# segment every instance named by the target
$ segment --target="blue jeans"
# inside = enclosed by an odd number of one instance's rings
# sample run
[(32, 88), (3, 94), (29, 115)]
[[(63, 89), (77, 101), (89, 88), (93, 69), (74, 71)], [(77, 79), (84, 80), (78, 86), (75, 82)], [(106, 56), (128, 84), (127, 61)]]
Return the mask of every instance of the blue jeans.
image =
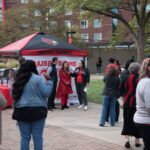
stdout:
[(32, 134), (34, 145), (34, 150), (43, 150), (43, 132), (45, 124), (45, 119), (40, 120), (31, 122), (29, 121), (30, 122), (22, 121), (18, 121), (19, 128), (21, 137), (21, 150), (29, 150), (30, 148), (30, 144), (31, 136)]
[(102, 108), (102, 112), (100, 124), (103, 126), (105, 125), (106, 118), (107, 114), (108, 106), (110, 103), (110, 122), (111, 126), (114, 126), (115, 124), (115, 114), (116, 116), (115, 109), (116, 100), (118, 100), (114, 97), (111, 97), (104, 95), (103, 98), (103, 102), (102, 103), (103, 107)]

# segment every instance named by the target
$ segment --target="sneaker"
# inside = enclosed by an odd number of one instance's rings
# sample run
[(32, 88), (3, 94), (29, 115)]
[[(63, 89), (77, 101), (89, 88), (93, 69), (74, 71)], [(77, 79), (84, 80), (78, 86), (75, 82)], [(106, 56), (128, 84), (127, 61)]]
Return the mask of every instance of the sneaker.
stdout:
[(64, 107), (67, 109), (69, 109), (69, 106), (65, 105)]
[(139, 143), (135, 143), (135, 147), (141, 147), (141, 144)]
[(61, 106), (61, 110), (64, 110), (65, 108), (65, 106)]
[(84, 105), (81, 105), (77, 108), (81, 109), (83, 106)]
[(52, 112), (53, 112), (53, 109), (51, 108), (47, 109)]
[(128, 140), (125, 144), (126, 149), (127, 148), (130, 148), (130, 144)]
[(86, 106), (84, 106), (84, 111), (87, 111), (88, 107)]
[(104, 125), (103, 124), (99, 124), (100, 127), (104, 127)]

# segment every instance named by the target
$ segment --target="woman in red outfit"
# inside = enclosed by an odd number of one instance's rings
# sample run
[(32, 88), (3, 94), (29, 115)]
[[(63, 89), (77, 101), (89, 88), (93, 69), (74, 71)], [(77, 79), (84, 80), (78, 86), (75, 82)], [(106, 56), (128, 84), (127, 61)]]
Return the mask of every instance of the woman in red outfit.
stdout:
[(69, 66), (67, 62), (68, 61), (65, 61), (62, 66), (62, 67), (59, 72), (59, 77), (60, 79), (58, 88), (57, 92), (57, 96), (61, 98), (61, 105), (62, 105), (61, 109), (64, 110), (66, 108), (70, 108), (67, 106), (68, 96), (68, 95), (72, 93), (71, 80), (70, 72), (69, 70)]

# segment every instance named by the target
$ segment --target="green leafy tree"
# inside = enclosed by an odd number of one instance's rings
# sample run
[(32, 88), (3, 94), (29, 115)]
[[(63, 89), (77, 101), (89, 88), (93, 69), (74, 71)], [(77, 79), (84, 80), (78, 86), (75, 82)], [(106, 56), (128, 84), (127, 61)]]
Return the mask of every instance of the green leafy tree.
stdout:
[(0, 47), (13, 42), (31, 34), (35, 32), (43, 32), (51, 34), (53, 34), (60, 37), (65, 38), (66, 34), (65, 36), (66, 29), (67, 30), (64, 25), (61, 25), (57, 24), (57, 21), (61, 19), (60, 12), (57, 8), (59, 5), (53, 0), (41, 0), (41, 2), (34, 3), (32, 0), (30, 0), (28, 4), (23, 5), (15, 7), (6, 11), (5, 15), (6, 17), (6, 22), (2, 24), (0, 24)]
[[(150, 0), (105, 0), (93, 0), (95, 1), (87, 0), (78, 0), (74, 1), (70, 0), (59, 0), (59, 3), (61, 3), (63, 7), (66, 6), (74, 10), (79, 10), (80, 7), (81, 9), (92, 13), (96, 15), (101, 15), (113, 18), (115, 18), (122, 22), (122, 23), (126, 28), (130, 34), (131, 34), (136, 46), (137, 50), (137, 60), (141, 63), (144, 57), (144, 48), (146, 43), (147, 37), (148, 39), (149, 34), (146, 34), (147, 27), (149, 23), (150, 17), (150, 10), (147, 9), (148, 4), (150, 4)], [(123, 14), (123, 10), (124, 11), (130, 12), (135, 20), (136, 24), (136, 31), (135, 29), (125, 17)], [(118, 11), (114, 11), (115, 8)]]

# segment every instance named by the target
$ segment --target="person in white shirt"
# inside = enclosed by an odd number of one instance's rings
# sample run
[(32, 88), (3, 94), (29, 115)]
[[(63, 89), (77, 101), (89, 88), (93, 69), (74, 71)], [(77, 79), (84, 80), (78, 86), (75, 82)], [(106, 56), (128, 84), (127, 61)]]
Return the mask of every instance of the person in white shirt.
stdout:
[(138, 84), (136, 92), (137, 106), (137, 110), (134, 116), (134, 122), (135, 122), (137, 127), (138, 127), (145, 146), (144, 150), (150, 150), (150, 58), (146, 58), (143, 62), (141, 69), (140, 78), (140, 80)]

